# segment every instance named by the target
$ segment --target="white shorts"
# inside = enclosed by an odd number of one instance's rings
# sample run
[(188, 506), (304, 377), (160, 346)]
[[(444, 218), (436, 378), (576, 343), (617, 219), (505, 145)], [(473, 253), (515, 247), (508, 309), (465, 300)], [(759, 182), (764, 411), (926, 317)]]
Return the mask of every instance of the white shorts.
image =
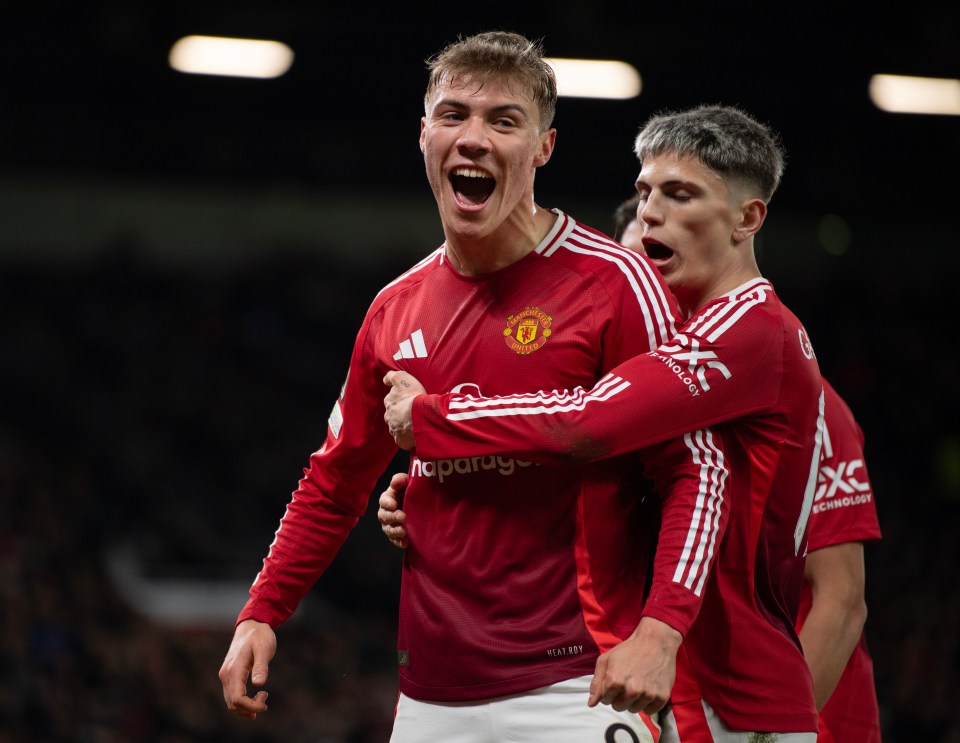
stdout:
[(526, 692), (485, 700), (452, 703), (419, 701), (400, 694), (390, 743), (560, 743), (654, 743), (659, 732), (655, 718), (628, 712), (618, 712), (608, 705), (600, 704), (592, 708), (587, 705), (591, 676), (584, 676)]
[(678, 705), (676, 713), (672, 705), (668, 704), (660, 713), (661, 736), (658, 743), (704, 743), (708, 740), (712, 743), (816, 743), (818, 732), (800, 733), (771, 733), (732, 731), (726, 727), (706, 700), (700, 699)]

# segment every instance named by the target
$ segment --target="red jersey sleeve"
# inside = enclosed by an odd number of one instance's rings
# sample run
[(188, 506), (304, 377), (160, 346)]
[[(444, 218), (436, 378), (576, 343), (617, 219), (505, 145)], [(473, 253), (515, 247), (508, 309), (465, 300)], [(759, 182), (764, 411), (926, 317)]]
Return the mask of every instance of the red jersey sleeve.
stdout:
[(779, 397), (782, 364), (783, 324), (775, 307), (749, 296), (735, 302), (726, 300), (704, 308), (674, 337), (656, 349), (630, 359), (607, 374), (592, 388), (487, 398), (454, 394), (417, 396), (411, 409), (418, 457), (479, 456), (501, 453), (541, 463), (591, 462), (622, 454), (767, 408)]
[(825, 407), (825, 435), (822, 460), (809, 525), (808, 552), (846, 542), (878, 540), (881, 535), (873, 491), (864, 456), (864, 434), (846, 403), (828, 382), (824, 379)]
[(653, 448), (645, 470), (656, 484), (661, 500), (661, 523), (650, 590), (642, 614), (664, 622), (685, 635), (697, 617), (703, 602), (705, 585), (710, 575), (730, 517), (730, 500), (726, 487), (728, 472), (724, 451), (722, 428), (702, 429)]
[(347, 377), (330, 413), (326, 439), (321, 448), (311, 456), (298, 487), (293, 494), (262, 567), (250, 590), (250, 597), (236, 620), (254, 619), (268, 623), (274, 628), (292, 615), (301, 600), (328, 566), (365, 510), (377, 480), (397, 451), (382, 419), (383, 377), (386, 370), (376, 360), (372, 346), (379, 320), (372, 307), (355, 341)]

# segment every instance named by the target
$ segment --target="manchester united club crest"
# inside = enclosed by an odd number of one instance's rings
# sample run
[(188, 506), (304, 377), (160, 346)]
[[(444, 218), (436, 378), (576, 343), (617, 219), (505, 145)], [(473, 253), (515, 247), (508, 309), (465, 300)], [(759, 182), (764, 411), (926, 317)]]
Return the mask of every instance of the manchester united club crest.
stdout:
[(507, 326), (503, 331), (504, 338), (507, 346), (516, 353), (524, 355), (530, 354), (545, 345), (552, 333), (551, 327), (554, 319), (537, 307), (527, 307), (522, 311), (509, 317), (507, 321)]

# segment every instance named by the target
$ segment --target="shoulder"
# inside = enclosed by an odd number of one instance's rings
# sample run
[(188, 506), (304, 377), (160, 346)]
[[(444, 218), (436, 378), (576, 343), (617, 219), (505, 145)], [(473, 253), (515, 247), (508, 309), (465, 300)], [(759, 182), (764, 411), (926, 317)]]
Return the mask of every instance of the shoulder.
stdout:
[(777, 297), (769, 281), (759, 278), (750, 281), (704, 306), (681, 329), (681, 333), (695, 339), (701, 348), (711, 348), (730, 359), (737, 358), (741, 363), (755, 367), (754, 374), (780, 376), (789, 368), (791, 377), (801, 374), (819, 389), (819, 369), (812, 346), (801, 323)]
[(790, 316), (784, 314), (785, 308), (776, 296), (769, 281), (757, 278), (707, 304), (690, 319), (684, 327), (684, 331), (711, 341), (734, 335), (747, 339), (768, 343), (772, 334), (791, 323)]
[(601, 280), (613, 281), (634, 280), (641, 275), (658, 284), (662, 284), (662, 279), (653, 264), (643, 255), (626, 248), (601, 231), (561, 213), (553, 232), (536, 250), (542, 256), (567, 265), (574, 270), (591, 273)]
[(424, 281), (431, 273), (442, 265), (444, 253), (444, 249), (441, 245), (416, 264), (384, 286), (374, 298), (368, 314), (373, 313), (405, 293), (422, 287)]
[(626, 248), (602, 232), (561, 213), (557, 229), (536, 249), (539, 256), (562, 266), (582, 279), (586, 292), (605, 295), (612, 304), (624, 312), (638, 312), (643, 315), (654, 334), (651, 338), (654, 347), (674, 333), (679, 315), (675, 300), (659, 272), (646, 256)]
[(824, 393), (826, 411), (828, 415), (837, 418), (841, 418), (846, 421), (851, 423), (856, 424), (856, 419), (851, 409), (847, 403), (826, 378), (822, 378)]
[(851, 409), (846, 402), (827, 380), (823, 377), (822, 382), (824, 394), (824, 413), (826, 427), (831, 437), (863, 449), (865, 436)]

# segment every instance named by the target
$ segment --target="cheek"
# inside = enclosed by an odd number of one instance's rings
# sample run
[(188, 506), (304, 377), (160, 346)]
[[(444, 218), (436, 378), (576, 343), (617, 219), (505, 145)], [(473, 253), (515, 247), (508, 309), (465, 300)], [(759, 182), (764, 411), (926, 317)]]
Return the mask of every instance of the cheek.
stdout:
[(429, 138), (421, 142), (421, 148), (424, 156), (424, 160), (428, 173), (439, 172), (442, 168), (444, 158), (441, 143), (434, 138)]
[(525, 146), (516, 150), (508, 155), (505, 160), (507, 173), (512, 180), (522, 180), (528, 177), (530, 172), (534, 167), (536, 160), (535, 153)]
[(429, 149), (426, 149), (424, 153), (424, 164), (427, 180), (434, 192), (438, 192), (441, 190), (443, 178), (442, 174), (442, 170), (440, 166), (440, 160), (432, 155)]
[(709, 215), (696, 215), (683, 221), (682, 225), (687, 234), (699, 243), (712, 243), (723, 230), (722, 224), (717, 217)]

